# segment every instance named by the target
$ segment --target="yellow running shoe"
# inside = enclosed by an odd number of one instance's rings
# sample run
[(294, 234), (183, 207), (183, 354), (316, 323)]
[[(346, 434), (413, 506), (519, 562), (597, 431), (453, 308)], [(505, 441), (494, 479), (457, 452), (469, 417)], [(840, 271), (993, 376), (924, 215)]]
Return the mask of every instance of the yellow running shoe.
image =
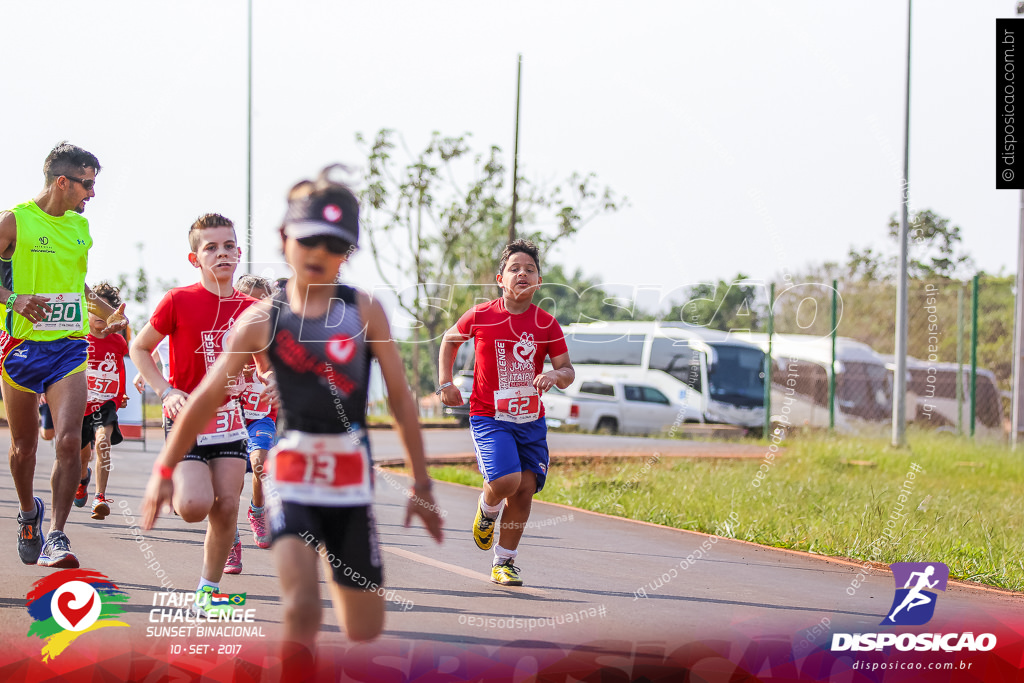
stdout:
[(522, 586), (523, 582), (519, 575), (519, 569), (513, 565), (513, 558), (508, 558), (492, 566), (492, 581), (501, 585), (512, 586)]
[(483, 550), (488, 550), (492, 547), (493, 543), (494, 526), (498, 518), (492, 518), (485, 515), (478, 501), (478, 508), (473, 526), (473, 538), (477, 546)]

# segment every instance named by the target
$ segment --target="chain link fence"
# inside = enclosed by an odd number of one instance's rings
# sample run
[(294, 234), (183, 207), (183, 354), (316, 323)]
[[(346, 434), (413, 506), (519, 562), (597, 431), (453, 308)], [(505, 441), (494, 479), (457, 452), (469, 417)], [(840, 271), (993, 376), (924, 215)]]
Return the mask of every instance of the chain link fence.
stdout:
[[(896, 288), (893, 283), (858, 281), (829, 284), (806, 284), (783, 289), (773, 309), (771, 413), (776, 420), (797, 427), (832, 428), (841, 433), (891, 435), (894, 376)], [(1013, 277), (985, 277), (970, 281), (910, 281), (908, 288), (907, 424), (910, 429), (935, 430), (990, 440), (1008, 440), (1014, 313)]]

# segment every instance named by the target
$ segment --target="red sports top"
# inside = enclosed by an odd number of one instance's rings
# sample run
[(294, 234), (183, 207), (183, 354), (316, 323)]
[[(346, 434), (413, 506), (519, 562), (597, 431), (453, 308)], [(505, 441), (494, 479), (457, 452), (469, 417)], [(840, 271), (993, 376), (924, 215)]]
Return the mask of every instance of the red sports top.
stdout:
[(172, 387), (190, 394), (196, 388), (223, 349), (222, 342), (225, 333), (249, 306), (259, 302), (255, 299), (236, 291), (224, 299), (209, 291), (200, 282), (186, 287), (174, 288), (167, 292), (157, 306), (149, 322), (159, 333), (169, 337), (169, 381)]
[[(456, 328), (461, 334), (475, 338), (475, 359), (474, 382), (470, 403), (470, 415), (495, 417), (495, 393), (517, 387), (531, 387), (535, 377), (543, 371), (545, 357), (553, 358), (568, 352), (561, 327), (552, 315), (532, 304), (524, 313), (513, 315), (505, 308), (503, 297), (471, 308), (457, 321)], [(544, 416), (542, 403), (539, 407), (539, 418)]]
[(96, 337), (91, 334), (87, 334), (88, 348), (88, 364), (87, 368), (88, 398), (84, 416), (90, 415), (101, 407), (107, 401), (114, 401), (119, 408), (126, 388), (124, 356), (128, 355), (128, 344), (120, 334), (109, 333), (103, 337)]
[(243, 388), (239, 397), (242, 407), (245, 420), (247, 425), (264, 417), (268, 417), (276, 423), (277, 419), (277, 407), (271, 403), (265, 392), (266, 388), (256, 375), (257, 369), (255, 362), (245, 365), (242, 371)]

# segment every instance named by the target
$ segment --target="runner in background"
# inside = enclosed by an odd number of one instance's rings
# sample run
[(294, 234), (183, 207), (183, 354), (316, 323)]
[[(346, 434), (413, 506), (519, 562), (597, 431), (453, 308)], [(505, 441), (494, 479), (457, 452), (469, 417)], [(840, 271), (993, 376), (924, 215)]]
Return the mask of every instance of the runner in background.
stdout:
[[(267, 453), (276, 441), (276, 430), (277, 408), (273, 404), (264, 384), (257, 375), (256, 366), (254, 361), (244, 367), (242, 373), (244, 387), (240, 397), (248, 435), (247, 449), (248, 453), (247, 472), (252, 472), (252, 493), (247, 515), (256, 545), (260, 548), (269, 548), (271, 539), (266, 520), (264, 482), (266, 476), (265, 465)], [(261, 301), (271, 295), (272, 285), (264, 278), (255, 275), (247, 274), (239, 278), (235, 285), (236, 290)]]
[[(166, 433), (173, 436), (179, 412), (221, 352), (224, 334), (255, 300), (233, 290), (233, 276), (241, 255), (232, 221), (219, 214), (206, 214), (195, 221), (189, 230), (189, 262), (199, 270), (199, 283), (169, 290), (160, 301), (150, 319), (131, 345), (131, 358), (147, 382), (161, 398)], [(239, 496), (244, 482), (247, 434), (237, 396), (241, 385), (234, 377), (217, 411), (211, 411), (211, 419), (191, 434), (184, 461), (175, 473), (177, 495), (173, 507), (185, 522), (207, 521), (203, 566), (194, 604), (197, 611), (209, 613), (230, 612), (232, 607), (211, 604), (212, 593), (219, 592), (220, 577), (227, 571), (241, 572), (240, 545), (235, 545)], [(169, 381), (159, 372), (153, 359), (153, 351), (164, 337), (170, 338)]]
[[(87, 338), (89, 344), (87, 377), (88, 387), (88, 400), (83, 421), (81, 440), (82, 478), (74, 499), (75, 506), (83, 507), (88, 499), (88, 487), (92, 472), (89, 466), (95, 446), (97, 484), (92, 509), (92, 519), (103, 520), (110, 512), (109, 500), (105, 496), (111, 467), (110, 448), (124, 441), (118, 423), (117, 410), (126, 406), (127, 401), (124, 357), (128, 355), (128, 343), (122, 334), (110, 333), (100, 318), (90, 312), (89, 317), (90, 332)], [(102, 281), (93, 291), (111, 306), (116, 307), (121, 304), (118, 288)]]
[[(274, 490), (268, 498), (275, 559), (282, 588), (285, 641), (312, 650), (321, 622), (317, 547), (322, 548), (324, 571), (334, 579), (329, 584), (337, 618), (351, 641), (370, 640), (381, 633), (385, 613), (382, 562), (372, 504), (372, 461), (364, 425), (370, 357), (378, 359), (414, 483), (407, 508), (406, 526), (416, 514), (439, 543), (442, 537), (440, 516), (432, 497), (414, 400), (381, 303), (335, 280), (358, 239), (358, 201), (349, 189), (328, 179), (329, 166), (316, 182), (306, 180), (292, 188), (281, 233), (286, 261), (296, 273), (285, 288), (246, 312), (230, 335), (225, 351), (186, 404), (160, 455), (143, 499), (142, 526), (149, 530), (165, 504), (180, 493), (179, 469), (189, 463), (181, 461), (192, 439), (223, 402), (228, 381), (242, 370), (251, 354), (266, 350), (274, 369), (284, 434), (267, 459)], [(325, 558), (337, 558), (332, 567)]]
[(45, 393), (39, 395), (40, 436), (41, 440), (52, 442), (54, 438), (55, 434), (53, 422), (49, 407), (46, 402)]
[[(478, 548), (489, 550), (494, 542), (494, 526), (505, 507), (492, 566), (492, 581), (504, 585), (523, 585), (516, 565), (517, 549), (530, 514), (533, 495), (544, 487), (549, 461), (546, 426), (540, 394), (554, 386), (564, 389), (573, 382), (575, 375), (561, 328), (554, 318), (531, 302), (541, 282), (538, 248), (531, 242), (518, 239), (508, 244), (502, 254), (496, 280), (503, 293), (499, 299), (472, 307), (444, 336), (439, 352), (439, 393), (447, 406), (462, 405), (461, 392), (453, 385), (452, 370), (457, 350), (466, 340), (475, 339), (474, 389), (470, 401), (470, 425), (479, 467), (485, 481), (473, 526), (473, 537)], [(545, 356), (549, 356), (554, 370), (543, 372)]]
[[(2, 366), (2, 394), (11, 432), (10, 467), (20, 505), (18, 551), (22, 563), (58, 568), (78, 568), (79, 562), (64, 531), (80, 475), (80, 439), (87, 394), (86, 376), (88, 323), (84, 311), (96, 313), (114, 332), (127, 327), (123, 305), (115, 310), (91, 292), (85, 282), (91, 239), (88, 220), (81, 215), (92, 196), (100, 164), (94, 154), (66, 142), (59, 143), (49, 154), (43, 164), (44, 188), (36, 197), (0, 214), (0, 300), (5, 302), (4, 331), (0, 338), (0, 362)], [(51, 477), (53, 518), (44, 544), (41, 528), (45, 515), (44, 502), (32, 493), (39, 433), (39, 394), (45, 394), (54, 425), (56, 457)]]

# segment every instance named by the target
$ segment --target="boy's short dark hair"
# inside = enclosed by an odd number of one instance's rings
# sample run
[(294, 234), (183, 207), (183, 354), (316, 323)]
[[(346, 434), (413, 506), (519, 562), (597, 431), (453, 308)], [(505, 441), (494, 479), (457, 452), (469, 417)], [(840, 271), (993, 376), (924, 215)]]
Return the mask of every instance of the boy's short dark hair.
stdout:
[(202, 229), (220, 227), (230, 227), (234, 231), (234, 225), (231, 220), (220, 214), (214, 213), (208, 213), (199, 217), (191, 226), (188, 236), (190, 248), (193, 253), (197, 252), (200, 242)]
[(104, 281), (91, 288), (92, 292), (98, 297), (102, 299), (112, 307), (116, 309), (122, 302), (120, 296), (119, 288)]
[(96, 156), (89, 152), (65, 140), (58, 143), (50, 152), (44, 162), (44, 172), (45, 184), (49, 186), (57, 178), (63, 175), (79, 175), (87, 168), (93, 168), (97, 174), (101, 171), (101, 167)]
[(509, 259), (514, 253), (524, 253), (530, 256), (534, 261), (540, 275), (541, 268), (539, 261), (539, 249), (537, 245), (531, 241), (522, 239), (518, 239), (507, 244), (501, 255), (498, 271), (499, 277), (503, 272)]

